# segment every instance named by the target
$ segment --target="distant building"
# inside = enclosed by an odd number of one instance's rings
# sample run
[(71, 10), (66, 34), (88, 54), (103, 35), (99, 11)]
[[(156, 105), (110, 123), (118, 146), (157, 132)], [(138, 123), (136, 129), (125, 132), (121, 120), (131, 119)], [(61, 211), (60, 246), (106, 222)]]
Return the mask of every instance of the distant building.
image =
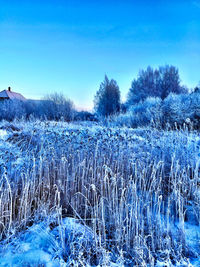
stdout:
[(11, 87), (8, 87), (8, 90), (4, 90), (0, 92), (0, 100), (15, 100), (15, 99), (17, 100), (26, 101), (26, 98), (19, 93), (18, 93), (11, 91)]

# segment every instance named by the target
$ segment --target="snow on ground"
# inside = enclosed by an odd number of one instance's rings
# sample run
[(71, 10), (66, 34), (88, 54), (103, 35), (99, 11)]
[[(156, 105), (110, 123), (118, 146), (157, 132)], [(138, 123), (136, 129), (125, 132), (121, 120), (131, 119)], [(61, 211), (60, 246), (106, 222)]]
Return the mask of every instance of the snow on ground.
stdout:
[[(42, 222), (35, 224), (23, 232), (17, 235), (11, 242), (7, 244), (4, 241), (4, 245), (0, 247), (0, 266), (3, 267), (38, 266), (43, 264), (44, 266), (51, 267), (79, 266), (78, 264), (73, 265), (72, 263), (81, 262), (81, 255), (85, 252), (90, 251), (91, 246), (95, 246), (95, 236), (89, 228), (81, 224), (76, 220), (72, 218), (65, 218), (60, 225), (54, 224), (53, 220), (49, 218)], [(185, 223), (185, 229), (188, 246), (199, 252), (200, 231), (200, 227)], [(200, 266), (200, 263), (198, 259), (191, 259), (190, 261), (186, 259), (176, 263), (176, 266), (189, 267), (196, 267)], [(119, 259), (118, 263), (110, 262), (109, 257), (105, 266), (100, 263), (96, 265), (91, 265), (86, 262), (82, 266), (104, 266), (117, 267), (124, 266)], [(162, 261), (157, 261), (155, 265), (157, 267), (169, 267), (174, 266), (169, 258), (168, 260)]]
[[(81, 224), (76, 220), (72, 218), (64, 218), (59, 226), (51, 219), (35, 224), (14, 238), (7, 245), (5, 241), (4, 245), (0, 247), (0, 267), (6, 267), (37, 266), (42, 265), (49, 267), (79, 266), (77, 262), (81, 263), (81, 255), (88, 252), (87, 258), (93, 257), (88, 253), (95, 244), (95, 236), (88, 227)], [(107, 263), (107, 266), (120, 266), (113, 263)], [(83, 266), (92, 266), (85, 262)]]

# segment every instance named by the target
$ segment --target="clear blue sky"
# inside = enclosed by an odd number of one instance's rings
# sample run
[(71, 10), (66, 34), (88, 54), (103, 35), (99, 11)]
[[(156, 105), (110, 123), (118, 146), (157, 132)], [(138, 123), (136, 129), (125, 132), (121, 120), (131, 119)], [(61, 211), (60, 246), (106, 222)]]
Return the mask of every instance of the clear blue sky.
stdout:
[(116, 79), (120, 87), (124, 99), (132, 81), (137, 75), (138, 71), (150, 65), (154, 67), (165, 64), (173, 64), (179, 68), (182, 82), (190, 87), (196, 86), (200, 80), (200, 0), (168, 0), (162, 1), (106, 0), (92, 1), (84, 0), (47, 0), (17, 0), (0, 0), (0, 90), (10, 86), (16, 91), (21, 92), (25, 97), (38, 99), (44, 95), (55, 91), (62, 92), (74, 101), (76, 106), (90, 109), (93, 105), (93, 97), (106, 73), (109, 78)]

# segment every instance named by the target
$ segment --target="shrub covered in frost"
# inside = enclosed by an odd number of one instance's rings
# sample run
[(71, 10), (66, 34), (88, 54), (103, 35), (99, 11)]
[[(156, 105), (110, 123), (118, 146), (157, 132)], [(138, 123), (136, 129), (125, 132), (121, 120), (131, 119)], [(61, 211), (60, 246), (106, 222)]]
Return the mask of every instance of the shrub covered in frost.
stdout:
[(127, 112), (118, 116), (112, 118), (111, 121), (115, 124), (119, 126), (126, 126), (135, 128), (140, 127), (152, 126), (161, 127), (163, 117), (162, 116), (162, 111), (161, 104), (162, 100), (159, 98), (147, 98), (144, 102), (140, 102), (139, 104), (131, 106)]
[(6, 120), (10, 121), (15, 119), (19, 119), (23, 117), (29, 120), (31, 117), (36, 118), (52, 120), (57, 120), (72, 121), (74, 118), (75, 109), (73, 104), (70, 100), (65, 98), (62, 94), (56, 94), (56, 93), (46, 97), (46, 99), (40, 100), (29, 100), (25, 101), (13, 100), (5, 100), (0, 102), (0, 120)]
[(129, 110), (125, 113), (110, 118), (111, 125), (134, 127), (132, 128), (151, 126), (158, 128), (181, 128), (188, 127), (191, 129), (200, 129), (200, 94), (198, 90), (190, 94), (171, 94), (163, 100), (159, 98), (148, 98), (144, 101), (138, 104), (130, 106)]
[(200, 126), (200, 93), (196, 92), (195, 94), (195, 92), (191, 94), (185, 94), (177, 95), (171, 94), (164, 100), (162, 104), (163, 118), (164, 122), (173, 125), (177, 124), (179, 126), (183, 126), (184, 124), (188, 124), (192, 123), (194, 128), (199, 128)]
[(26, 112), (24, 102), (17, 100), (5, 100), (0, 102), (0, 120), (6, 120), (11, 121), (15, 118), (17, 117), (20, 118), (25, 117)]

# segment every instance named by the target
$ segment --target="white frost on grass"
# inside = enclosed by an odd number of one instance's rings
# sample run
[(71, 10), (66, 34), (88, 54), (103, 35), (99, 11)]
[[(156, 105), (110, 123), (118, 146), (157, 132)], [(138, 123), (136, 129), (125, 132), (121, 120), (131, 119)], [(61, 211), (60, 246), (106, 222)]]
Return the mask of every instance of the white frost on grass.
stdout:
[(7, 136), (7, 131), (5, 130), (0, 129), (0, 139), (5, 140)]
[[(185, 223), (184, 226), (185, 226), (184, 231), (185, 229), (185, 235), (187, 243), (188, 246), (192, 248), (193, 248), (194, 252), (196, 252), (198, 254), (200, 250), (200, 226), (189, 224), (191, 223)], [(199, 264), (200, 266), (200, 261)]]
[[(34, 162), (39, 163), (41, 158), (48, 160), (51, 156), (53, 151), (58, 158), (62, 157), (64, 162), (67, 162), (68, 156), (68, 151), (73, 154), (80, 150), (83, 156), (89, 155), (89, 151), (95, 151), (95, 158), (100, 147), (99, 151), (103, 153), (105, 151), (117, 156), (122, 154), (132, 165), (138, 160), (141, 162), (154, 159), (165, 160), (165, 164), (170, 167), (171, 165), (171, 157), (174, 157), (180, 169), (190, 166), (197, 166), (195, 170), (198, 170), (199, 164), (198, 160), (200, 151), (199, 134), (195, 133), (181, 132), (168, 132), (153, 130), (134, 129), (120, 128), (107, 128), (99, 126), (79, 125), (60, 123), (39, 122), (37, 123), (28, 123), (23, 125), (23, 131), (14, 132), (10, 130), (1, 130), (0, 139), (0, 166), (5, 165), (8, 169), (10, 173), (15, 173), (11, 177), (17, 177), (26, 167), (31, 168), (33, 162), (32, 155), (34, 155)], [(71, 262), (80, 257), (83, 249), (86, 256), (90, 247), (93, 246), (92, 237), (93, 233), (87, 231), (85, 226), (78, 224), (75, 220), (67, 218), (58, 226), (51, 230), (46, 223), (46, 229), (39, 222), (25, 232), (18, 235), (19, 238), (9, 240), (10, 244), (3, 248), (0, 242), (0, 266), (26, 266), (42, 264), (46, 266), (68, 266), (68, 255)], [(194, 233), (194, 228), (199, 231), (198, 226), (194, 226), (191, 230), (191, 223), (188, 230), (186, 225), (184, 230), (185, 246), (192, 255), (197, 255), (196, 260), (193, 256), (191, 265), (183, 259), (179, 259), (180, 265), (175, 266), (200, 266), (198, 258), (200, 249), (199, 243), (200, 235)], [(196, 187), (199, 177), (195, 177), (195, 182), (190, 178), (186, 180), (193, 189), (192, 194), (194, 198), (192, 201), (195, 211), (199, 212), (199, 191)], [(172, 234), (172, 241), (176, 242), (178, 236), (180, 232), (178, 226), (170, 225), (169, 229)], [(173, 266), (170, 259), (163, 259), (162, 255), (158, 259), (157, 266)], [(111, 260), (118, 262), (111, 265), (113, 266), (122, 266), (123, 258), (118, 259), (111, 255)], [(78, 161), (80, 169), (86, 167), (85, 160), (85, 156)], [(96, 190), (96, 185), (92, 179), (91, 189)], [(97, 245), (93, 250), (95, 257), (98, 248)], [(160, 238), (162, 238), (162, 227), (159, 225), (160, 233)], [(74, 177), (72, 174), (68, 180), (73, 181)], [(170, 251), (162, 250), (168, 255)], [(192, 223), (191, 218), (186, 221)], [(176, 190), (174, 190), (175, 197), (177, 195)], [(106, 159), (108, 154), (104, 154)], [(86, 262), (81, 266), (86, 266)], [(113, 173), (112, 170), (107, 173)], [(113, 255), (115, 252), (113, 248)]]

